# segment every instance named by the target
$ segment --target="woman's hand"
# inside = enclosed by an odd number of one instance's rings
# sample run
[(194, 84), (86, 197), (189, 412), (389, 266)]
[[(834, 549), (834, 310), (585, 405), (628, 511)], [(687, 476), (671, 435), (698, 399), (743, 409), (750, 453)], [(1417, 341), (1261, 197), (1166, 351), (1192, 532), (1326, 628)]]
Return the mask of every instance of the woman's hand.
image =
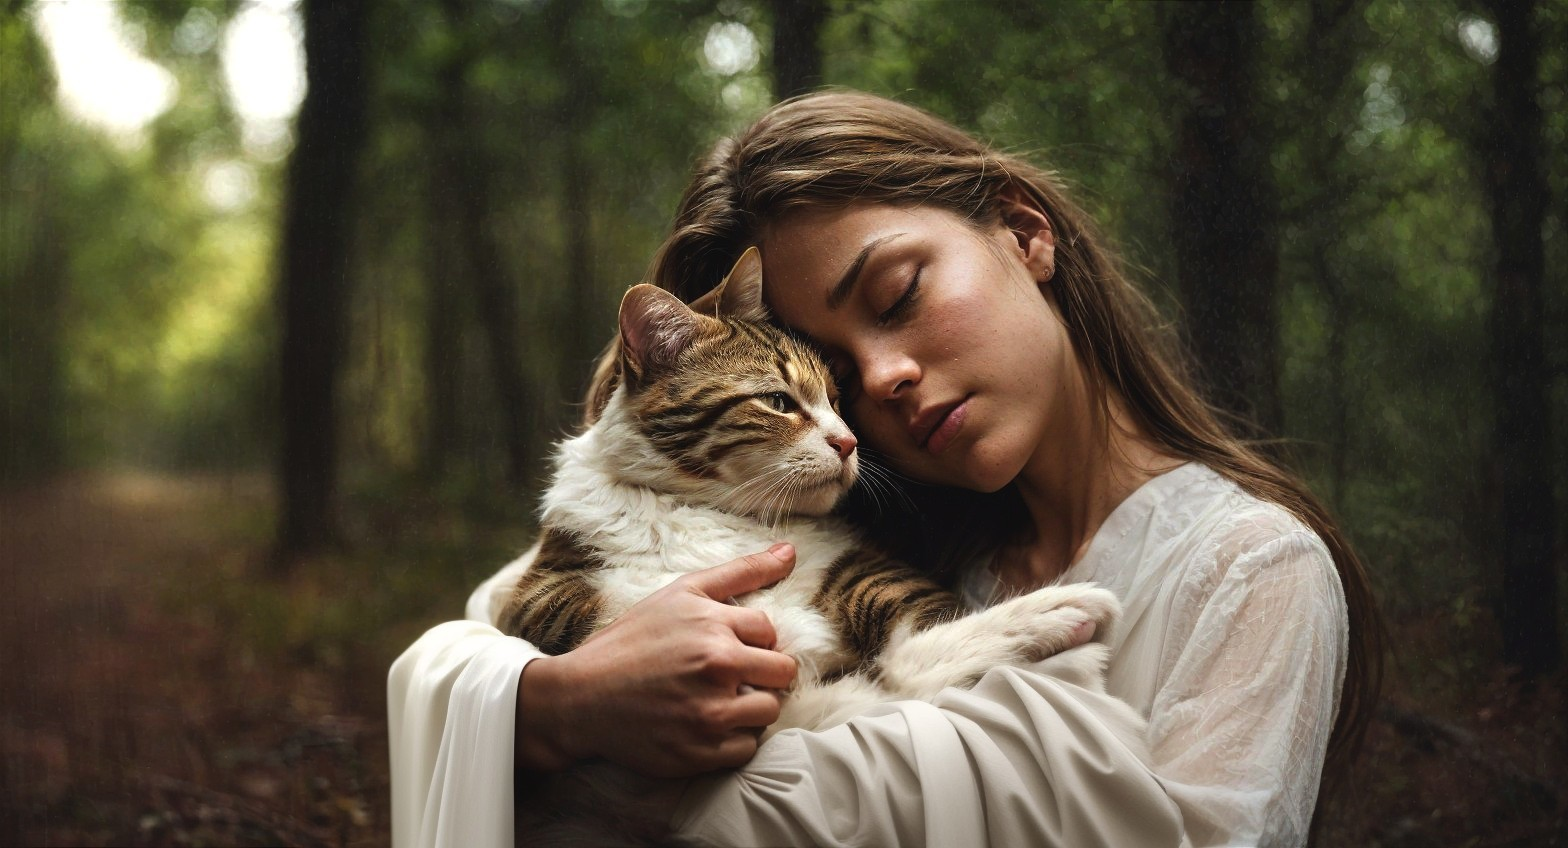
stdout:
[(797, 673), (795, 660), (772, 649), (777, 636), (765, 613), (727, 603), (730, 598), (773, 584), (787, 575), (794, 566), (795, 548), (782, 542), (769, 550), (682, 577), (630, 608), (624, 615), (565, 655), (536, 659), (526, 666), (518, 695), (517, 764), (532, 770), (559, 770), (586, 758), (604, 758), (654, 777), (680, 777), (743, 764), (755, 754), (760, 731), (779, 717), (780, 700), (775, 691), (789, 687)]

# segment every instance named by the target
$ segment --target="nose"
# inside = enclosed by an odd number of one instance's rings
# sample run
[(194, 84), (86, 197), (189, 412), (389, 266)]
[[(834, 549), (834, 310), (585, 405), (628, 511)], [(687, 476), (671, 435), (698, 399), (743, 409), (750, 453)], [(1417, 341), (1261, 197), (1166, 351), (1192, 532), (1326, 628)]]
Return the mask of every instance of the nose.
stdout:
[(871, 399), (879, 401), (896, 399), (907, 388), (918, 381), (919, 370), (912, 358), (895, 351), (867, 353), (862, 363), (861, 374), (862, 389)]
[(840, 435), (827, 435), (827, 441), (841, 460), (847, 460), (852, 454), (858, 442), (854, 436), (848, 433)]

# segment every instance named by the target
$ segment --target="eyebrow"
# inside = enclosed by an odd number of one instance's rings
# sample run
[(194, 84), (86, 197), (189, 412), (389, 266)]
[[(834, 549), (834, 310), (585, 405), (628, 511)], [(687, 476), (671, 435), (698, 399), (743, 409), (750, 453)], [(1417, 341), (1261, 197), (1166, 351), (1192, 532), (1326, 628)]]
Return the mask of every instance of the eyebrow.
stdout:
[(857, 282), (864, 265), (874, 249), (887, 242), (905, 235), (905, 233), (899, 232), (878, 238), (868, 243), (862, 248), (841, 277), (828, 293), (826, 303), (829, 311), (837, 310), (848, 298)]

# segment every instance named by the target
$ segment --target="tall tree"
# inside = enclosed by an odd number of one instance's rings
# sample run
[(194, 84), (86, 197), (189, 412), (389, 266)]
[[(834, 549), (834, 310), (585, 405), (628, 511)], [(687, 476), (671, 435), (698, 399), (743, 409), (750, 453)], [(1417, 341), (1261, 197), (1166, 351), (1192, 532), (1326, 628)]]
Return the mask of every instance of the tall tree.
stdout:
[(1545, 356), (1543, 313), (1544, 247), (1542, 229), (1549, 201), (1542, 138), (1543, 114), (1536, 97), (1540, 44), (1534, 25), (1535, 0), (1487, 0), (1496, 24), (1498, 50), (1493, 67), (1493, 111), (1478, 150), (1489, 200), (1495, 252), (1491, 330), (1495, 422), (1494, 444), (1501, 487), (1503, 581), (1500, 613), (1505, 661), (1518, 666), (1526, 677), (1534, 677), (1555, 667), (1560, 660), (1555, 563), (1556, 512), (1548, 392), (1551, 375)]
[(1190, 342), (1202, 366), (1214, 400), (1223, 407), (1256, 420), (1266, 432), (1276, 432), (1281, 419), (1277, 369), (1277, 281), (1278, 269), (1277, 200), (1269, 168), (1269, 140), (1262, 135), (1256, 113), (1259, 48), (1262, 38), (1258, 5), (1237, 3), (1177, 4), (1166, 11), (1165, 64), (1184, 92), (1172, 162), (1172, 235)]
[(772, 0), (773, 21), (772, 64), (775, 98), (786, 99), (809, 91), (822, 83), (822, 52), (820, 46), (820, 33), (827, 16), (827, 7), (824, 0)]
[(45, 51), (26, 15), (12, 2), (0, 18), (0, 173), (5, 174), (4, 191), (0, 191), (0, 481), (54, 470), (62, 462), (62, 386), (64, 374), (63, 309), (67, 299), (66, 242), (57, 210), (56, 162), (65, 158), (37, 143), (41, 127), (55, 128), (51, 107), (57, 87)]
[(421, 243), (424, 267), (424, 349), (423, 354), (424, 412), (421, 466), (425, 476), (436, 480), (448, 471), (460, 449), (461, 433), (459, 381), (461, 338), (466, 316), (468, 275), (459, 246), (463, 240), (456, 224), (458, 199), (452, 196), (457, 190), (451, 157), (445, 137), (456, 131), (441, 119), (449, 109), (450, 100), (444, 97), (432, 112), (429, 164), (425, 182), (425, 231)]
[[(507, 271), (503, 248), (497, 242), (491, 219), (493, 196), (489, 153), (476, 117), (468, 79), (480, 47), (470, 15), (472, 5), (458, 0), (443, 0), (441, 7), (449, 35), (447, 53), (438, 69), (429, 180), (431, 227), (426, 248), (443, 252), (441, 258), (454, 261), (446, 270), (432, 268), (427, 290), (428, 297), (440, 299), (444, 274), (459, 276), (472, 284), (472, 298), (458, 298), (475, 303), (486, 344), (491, 379), (499, 409), (506, 454), (506, 480), (516, 490), (527, 486), (536, 453), (535, 413), (524, 368), (517, 286)], [(435, 370), (456, 367), (446, 356), (456, 342), (455, 333), (460, 323), (454, 314), (428, 315), (427, 360)], [(431, 410), (430, 427), (452, 429), (452, 410)], [(448, 374), (436, 370), (426, 375), (436, 390), (449, 391)], [(432, 402), (454, 403), (455, 396), (432, 397)], [(429, 302), (426, 309), (441, 309), (442, 305)]]
[(1308, 4), (1309, 24), (1296, 59), (1302, 74), (1302, 94), (1292, 109), (1318, 117), (1301, 127), (1305, 177), (1296, 205), (1289, 217), (1303, 233), (1310, 276), (1327, 307), (1329, 321), (1327, 351), (1328, 393), (1323, 399), (1331, 417), (1330, 470), (1333, 497), (1337, 502), (1345, 492), (1351, 433), (1347, 351), (1351, 326), (1350, 290), (1337, 249), (1344, 235), (1341, 222), (1347, 199), (1354, 191), (1354, 175), (1344, 166), (1346, 139), (1354, 125), (1359, 99), (1345, 97), (1345, 89), (1365, 44), (1364, 0), (1313, 0)]
[[(565, 301), (562, 319), (561, 357), (557, 369), (557, 398), (571, 401), (579, 397), (594, 358), (605, 343), (610, 326), (593, 268), (594, 239), (592, 210), (595, 188), (588, 136), (597, 99), (596, 69), (590, 61), (592, 47), (581, 40), (583, 5), (569, 0), (555, 0), (546, 12), (550, 30), (558, 34), (552, 56), (563, 83), (555, 107), (555, 128), (560, 140), (563, 239), (565, 243), (564, 272)], [(565, 421), (550, 421), (553, 430)]]
[(367, 86), (364, 69), (367, 17), (366, 0), (305, 0), (303, 11), (307, 91), (298, 116), (295, 149), (289, 164), (280, 263), (282, 452), (280, 457), (281, 495), (278, 547), (280, 565), (294, 556), (327, 547), (336, 541), (335, 503), (338, 453), (337, 378), (342, 363), (350, 269), (352, 198), (355, 170), (366, 132)]

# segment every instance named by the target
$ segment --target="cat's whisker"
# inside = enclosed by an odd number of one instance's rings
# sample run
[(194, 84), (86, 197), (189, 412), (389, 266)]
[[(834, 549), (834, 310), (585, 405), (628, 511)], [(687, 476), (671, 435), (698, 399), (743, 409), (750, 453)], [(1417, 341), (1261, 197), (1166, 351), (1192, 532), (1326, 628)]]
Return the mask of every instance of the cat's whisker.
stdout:
[(783, 522), (784, 517), (789, 514), (796, 493), (799, 489), (804, 476), (800, 469), (791, 469), (786, 484), (780, 491), (775, 506), (775, 512), (772, 525), (776, 531)]
[[(769, 489), (781, 481), (784, 475), (787, 475), (788, 469), (772, 469), (747, 480), (731, 489), (730, 498), (740, 497), (730, 508), (734, 512), (745, 514), (749, 513), (750, 507), (759, 502), (761, 497), (765, 496)], [(747, 488), (757, 486), (757, 490), (741, 495)]]
[(757, 492), (738, 508), (734, 511), (740, 513), (754, 516), (765, 522), (768, 506), (772, 501), (775, 492), (782, 482), (776, 482), (764, 490)]
[(887, 503), (881, 482), (873, 476), (868, 474), (862, 477), (860, 485), (868, 498), (874, 514), (880, 516), (887, 512)]
[(762, 501), (771, 485), (765, 486), (760, 486), (726, 505), (726, 509), (737, 514), (753, 514), (756, 506)]
[(759, 518), (776, 534), (778, 527), (778, 506), (781, 502), (793, 478), (790, 470), (786, 468), (778, 486), (770, 489), (766, 500), (759, 510)]
[(856, 488), (868, 497), (874, 509), (880, 514), (883, 507), (883, 486), (875, 468), (870, 466), (862, 459), (860, 466), (860, 473), (856, 482)]
[(895, 482), (883, 475), (881, 471), (873, 467), (867, 475), (867, 479), (880, 504), (885, 508), (892, 509), (895, 500), (902, 500), (905, 506), (912, 509), (915, 505), (904, 489)]
[(787, 467), (770, 469), (742, 486), (766, 480), (766, 485), (760, 485), (757, 491), (751, 493), (734, 507), (734, 511), (746, 514), (755, 514), (766, 523), (765, 517), (767, 510), (766, 504), (772, 504), (774, 494), (789, 484), (791, 470)]
[(894, 479), (914, 484), (918, 482), (896, 470), (884, 454), (871, 448), (860, 447), (861, 463), (864, 465), (869, 464), (888, 479)]
[[(913, 481), (878, 461), (878, 455), (870, 451), (865, 451), (860, 460), (862, 480), (866, 485), (868, 493), (873, 496), (873, 504), (879, 511), (886, 507), (892, 507), (894, 499), (900, 500), (906, 509), (912, 511), (917, 509), (916, 504), (898, 480)], [(884, 502), (882, 495), (888, 496)]]

